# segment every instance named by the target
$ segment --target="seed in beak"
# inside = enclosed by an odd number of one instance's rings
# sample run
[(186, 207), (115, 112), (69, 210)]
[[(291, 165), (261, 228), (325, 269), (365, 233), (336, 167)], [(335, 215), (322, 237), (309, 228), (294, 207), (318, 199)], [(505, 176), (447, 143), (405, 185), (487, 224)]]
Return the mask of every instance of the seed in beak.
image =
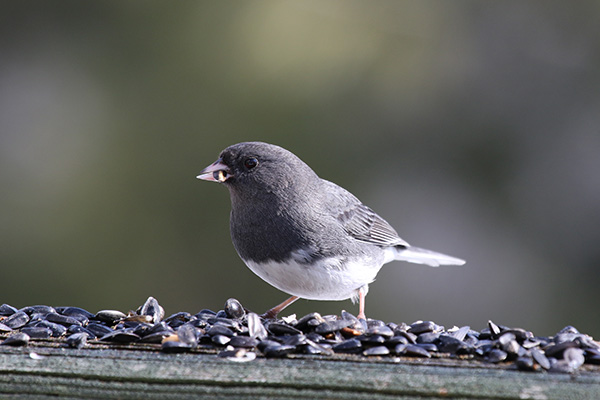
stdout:
[(216, 181), (221, 183), (225, 181), (227, 178), (227, 172), (223, 170), (218, 170), (213, 173), (213, 177)]

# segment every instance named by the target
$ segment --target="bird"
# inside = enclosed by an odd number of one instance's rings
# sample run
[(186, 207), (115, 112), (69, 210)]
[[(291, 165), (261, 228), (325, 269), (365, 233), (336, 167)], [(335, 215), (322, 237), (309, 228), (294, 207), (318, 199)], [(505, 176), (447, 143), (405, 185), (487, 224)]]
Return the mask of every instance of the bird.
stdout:
[(262, 142), (242, 142), (230, 146), (223, 150), (216, 161), (202, 170), (196, 178), (223, 184), (229, 191), (231, 203), (230, 232), (234, 248), (247, 267), (265, 281), (291, 297), (262, 314), (263, 318), (276, 318), (281, 311), (300, 298), (311, 300), (350, 300), (359, 302), (358, 319), (365, 319), (365, 297), (371, 284), (384, 264), (397, 260), (433, 266), (465, 264), (464, 260), (437, 252), (412, 246), (402, 239), (389, 223), (347, 190), (327, 180), (323, 179), (295, 154), (279, 146)]

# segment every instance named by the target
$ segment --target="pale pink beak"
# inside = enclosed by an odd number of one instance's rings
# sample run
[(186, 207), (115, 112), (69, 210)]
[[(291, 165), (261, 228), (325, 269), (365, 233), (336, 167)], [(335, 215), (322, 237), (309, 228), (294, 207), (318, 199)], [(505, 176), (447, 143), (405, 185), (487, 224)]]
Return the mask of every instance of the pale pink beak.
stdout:
[(201, 171), (200, 175), (197, 176), (198, 179), (209, 181), (222, 183), (232, 176), (229, 168), (223, 163), (221, 157), (218, 160)]

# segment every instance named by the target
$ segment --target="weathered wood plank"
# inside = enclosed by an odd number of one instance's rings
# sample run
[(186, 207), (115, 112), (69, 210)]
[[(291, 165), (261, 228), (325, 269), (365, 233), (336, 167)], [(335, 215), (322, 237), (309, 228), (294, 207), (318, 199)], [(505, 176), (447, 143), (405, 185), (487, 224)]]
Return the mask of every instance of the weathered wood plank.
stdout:
[(62, 397), (66, 398), (139, 399), (190, 399), (204, 395), (217, 399), (233, 398), (240, 399), (283, 399), (298, 398), (329, 399), (334, 398), (357, 399), (389, 398), (406, 399), (440, 398), (463, 399), (487, 398), (492, 399), (600, 399), (600, 373), (582, 371), (576, 375), (519, 372), (500, 368), (490, 368), (475, 362), (434, 360), (413, 361), (386, 359), (364, 362), (354, 358), (324, 359), (313, 357), (286, 359), (258, 359), (245, 363), (237, 363), (220, 358), (213, 354), (167, 354), (151, 351), (102, 349), (28, 348), (13, 348), (1, 347), (0, 352), (0, 398), (19, 399)]

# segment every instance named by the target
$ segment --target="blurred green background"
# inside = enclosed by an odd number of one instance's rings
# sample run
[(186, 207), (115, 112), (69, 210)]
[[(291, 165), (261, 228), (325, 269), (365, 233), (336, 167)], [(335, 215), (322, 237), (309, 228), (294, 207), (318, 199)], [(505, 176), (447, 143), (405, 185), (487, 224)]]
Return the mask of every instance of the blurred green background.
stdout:
[[(179, 311), (219, 310), (228, 297), (234, 297), (259, 313), (288, 297), (253, 275), (237, 257), (228, 235), (229, 197), (225, 187), (195, 180), (200, 170), (215, 160), (222, 149), (239, 141), (260, 140), (278, 144), (297, 154), (323, 177), (344, 186), (388, 220), (409, 243), (467, 259), (465, 267), (430, 268), (401, 262), (385, 265), (367, 297), (367, 316), (397, 322), (428, 319), (447, 326), (467, 324), (481, 330), (489, 319), (549, 336), (568, 324), (600, 337), (597, 309), (600, 273), (600, 2), (500, 1), (258, 1), (236, 2), (190, 1), (18, 1), (2, 1), (0, 38), (0, 302), (19, 307), (36, 304), (81, 306), (93, 311), (108, 308), (133, 310), (149, 296), (155, 296), (169, 314)], [(352, 303), (302, 301), (293, 304), (288, 313), (358, 311)]]

